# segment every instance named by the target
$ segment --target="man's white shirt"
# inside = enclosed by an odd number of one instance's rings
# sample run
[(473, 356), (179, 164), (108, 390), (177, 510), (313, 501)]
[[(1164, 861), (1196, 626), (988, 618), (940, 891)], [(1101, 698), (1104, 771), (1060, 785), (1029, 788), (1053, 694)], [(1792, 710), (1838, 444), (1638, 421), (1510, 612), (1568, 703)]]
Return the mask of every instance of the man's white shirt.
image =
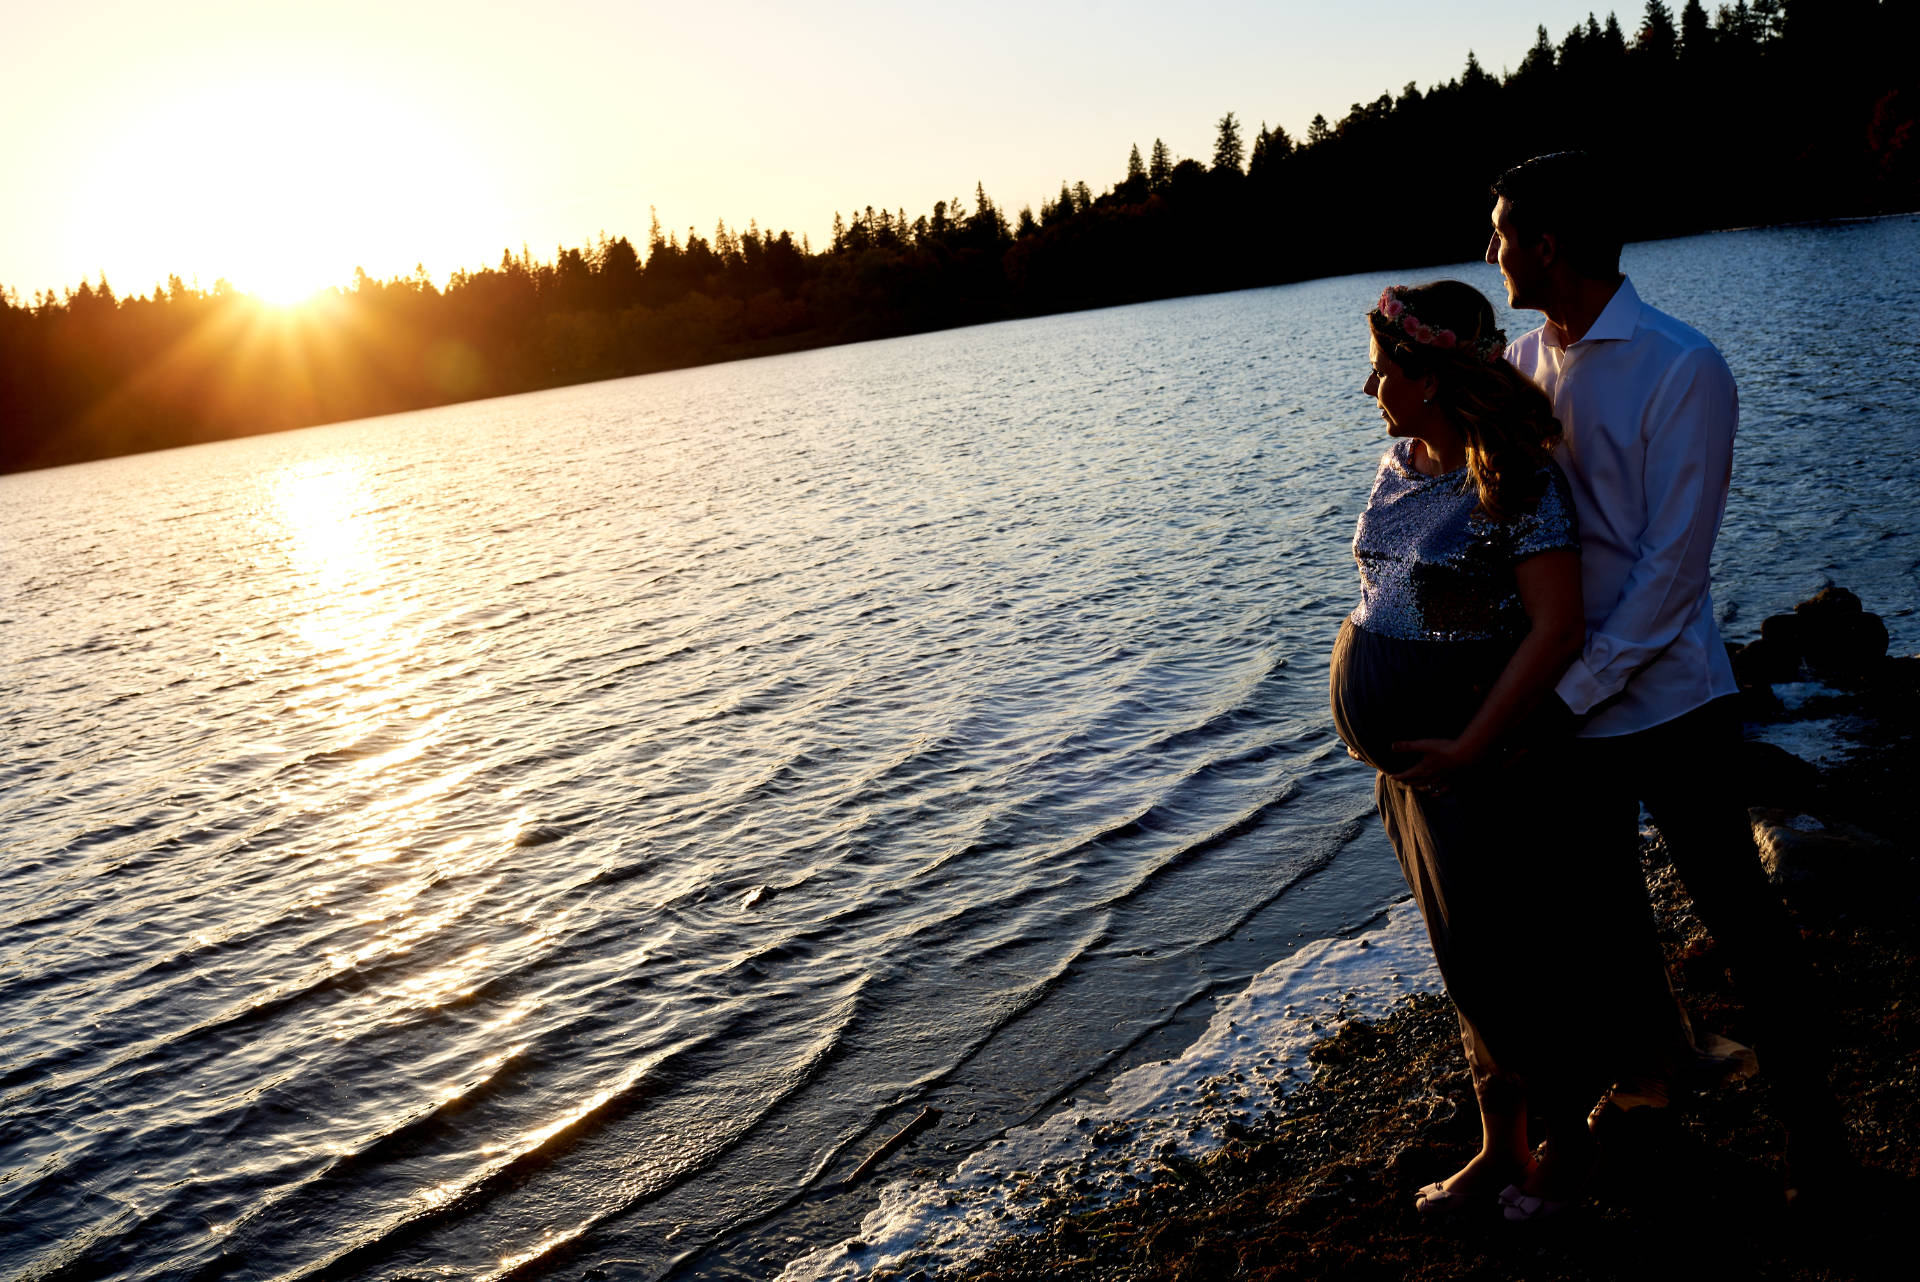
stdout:
[(1555, 689), (1573, 712), (1592, 715), (1579, 733), (1589, 737), (1611, 737), (1651, 728), (1738, 689), (1713, 616), (1709, 586), (1711, 552), (1725, 508), (1738, 415), (1737, 394), (1731, 372), (1711, 343), (1700, 333), (1642, 302), (1625, 277), (1614, 296), (1579, 342), (1563, 347), (1542, 326), (1511, 343), (1506, 359), (1546, 390), (1566, 435), (1555, 455), (1570, 479), (1579, 519), (1587, 644)]

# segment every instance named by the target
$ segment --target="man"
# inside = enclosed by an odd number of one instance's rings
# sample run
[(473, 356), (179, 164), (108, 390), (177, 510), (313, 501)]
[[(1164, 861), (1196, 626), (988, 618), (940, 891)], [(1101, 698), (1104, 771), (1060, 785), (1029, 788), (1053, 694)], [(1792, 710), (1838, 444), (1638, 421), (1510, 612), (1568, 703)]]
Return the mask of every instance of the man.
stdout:
[(1557, 456), (1571, 483), (1580, 525), (1587, 643), (1555, 689), (1578, 726), (1573, 777), (1592, 800), (1597, 858), (1620, 859), (1637, 849), (1638, 807), (1645, 804), (1703, 921), (1724, 952), (1749, 1013), (1763, 1067), (1778, 1083), (1780, 1111), (1789, 1129), (1790, 1187), (1836, 1170), (1845, 1148), (1825, 1073), (1827, 1053), (1799, 936), (1762, 871), (1734, 771), (1741, 730), (1731, 701), (1738, 688), (1715, 622), (1709, 587), (1710, 558), (1728, 494), (1738, 407), (1733, 375), (1708, 339), (1642, 302), (1617, 265), (1623, 237), (1608, 197), (1617, 186), (1593, 157), (1568, 151), (1528, 161), (1498, 178), (1486, 261), (1502, 270), (1511, 306), (1544, 312), (1546, 323), (1511, 344), (1507, 359), (1547, 391), (1566, 436)]

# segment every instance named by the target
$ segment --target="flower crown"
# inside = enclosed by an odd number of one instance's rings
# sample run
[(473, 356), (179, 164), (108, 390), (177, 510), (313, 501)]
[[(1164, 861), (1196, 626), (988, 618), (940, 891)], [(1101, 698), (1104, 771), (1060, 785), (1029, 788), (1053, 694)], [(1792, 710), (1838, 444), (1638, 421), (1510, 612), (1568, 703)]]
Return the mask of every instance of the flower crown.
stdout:
[(1431, 327), (1416, 317), (1405, 299), (1406, 286), (1396, 285), (1384, 288), (1375, 309), (1389, 322), (1394, 322), (1412, 341), (1446, 350), (1457, 348), (1489, 364), (1499, 361), (1505, 355), (1505, 335), (1496, 329), (1488, 337), (1464, 345), (1453, 330)]

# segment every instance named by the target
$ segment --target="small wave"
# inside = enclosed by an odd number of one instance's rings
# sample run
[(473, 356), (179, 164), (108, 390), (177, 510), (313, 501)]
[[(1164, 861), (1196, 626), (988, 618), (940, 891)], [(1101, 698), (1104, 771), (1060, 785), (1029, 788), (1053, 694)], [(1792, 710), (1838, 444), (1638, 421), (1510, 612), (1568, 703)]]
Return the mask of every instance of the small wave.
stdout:
[(535, 847), (559, 841), (586, 825), (582, 824), (534, 824), (519, 828), (512, 841), (512, 845), (518, 848)]
[(964, 1160), (952, 1174), (928, 1182), (898, 1182), (882, 1190), (878, 1207), (863, 1219), (858, 1235), (806, 1253), (785, 1266), (779, 1282), (842, 1282), (920, 1270), (930, 1273), (977, 1257), (995, 1241), (1042, 1227), (1041, 1203), (1064, 1199), (1076, 1205), (1115, 1199), (1148, 1179), (1157, 1161), (1176, 1154), (1192, 1158), (1217, 1148), (1237, 1128), (1254, 1125), (1285, 1092), (1305, 1078), (1306, 1049), (1343, 1019), (1382, 1013), (1411, 993), (1436, 990), (1440, 983), (1417, 911), (1404, 901), (1360, 936), (1319, 941), (1264, 971), (1213, 1016), (1206, 1030), (1179, 1058), (1130, 1068), (1109, 1084), (1103, 1104), (1068, 1106), (1037, 1125), (1011, 1129)]
[[(529, 1135), (519, 1147), (493, 1160), (455, 1187), (438, 1191), (429, 1207), (392, 1216), (359, 1241), (320, 1264), (294, 1275), (291, 1282), (314, 1282), (354, 1276), (441, 1224), (469, 1214), (479, 1205), (522, 1184), (592, 1134), (602, 1132), (676, 1083), (678, 1065), (731, 1035), (718, 1029), (704, 1032), (641, 1062), (558, 1121)], [(565, 1245), (672, 1190), (718, 1161), (765, 1125), (789, 1099), (812, 1083), (837, 1056), (862, 1012), (869, 1009), (868, 978), (860, 977), (837, 1004), (828, 1029), (812, 1043), (803, 1059), (785, 1071), (780, 1085), (754, 1113), (736, 1117), (697, 1152), (686, 1154), (662, 1177), (615, 1194), (586, 1218), (516, 1259), (509, 1257), (492, 1277), (513, 1277), (537, 1259), (550, 1266), (566, 1256)]]

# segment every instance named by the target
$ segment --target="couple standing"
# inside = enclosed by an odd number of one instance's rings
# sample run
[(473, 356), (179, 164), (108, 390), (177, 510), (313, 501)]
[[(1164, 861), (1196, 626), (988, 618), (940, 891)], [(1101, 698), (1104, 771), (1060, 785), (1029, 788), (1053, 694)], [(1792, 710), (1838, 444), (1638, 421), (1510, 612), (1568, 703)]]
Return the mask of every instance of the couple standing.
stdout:
[[(1485, 297), (1457, 281), (1388, 288), (1368, 316), (1372, 394), (1393, 437), (1355, 534), (1363, 599), (1342, 628), (1330, 665), (1334, 720), (1351, 753), (1377, 768), (1376, 800), (1459, 1014), (1482, 1120), (1483, 1148), (1461, 1171), (1420, 1191), (1422, 1213), (1499, 1202), (1510, 1221), (1546, 1216), (1580, 1196), (1595, 1155), (1590, 1123), (1663, 1092), (1685, 1048), (1685, 1030), (1665, 981), (1637, 856), (1639, 807), (1646, 805), (1701, 916), (1731, 964), (1766, 1071), (1779, 1082), (1794, 1182), (1837, 1163), (1842, 1148), (1801, 941), (1760, 868), (1734, 770), (1740, 728), (1730, 701), (1737, 687), (1710, 608), (1709, 564), (1729, 485), (1738, 404), (1731, 372), (1699, 333), (1643, 303), (1623, 274), (1611, 176), (1585, 153), (1555, 153), (1512, 168), (1497, 181), (1487, 262), (1500, 267), (1512, 307), (1542, 311), (1547, 323), (1507, 346)], [(1547, 1131), (1536, 1151), (1527, 1132), (1530, 1112)]]

